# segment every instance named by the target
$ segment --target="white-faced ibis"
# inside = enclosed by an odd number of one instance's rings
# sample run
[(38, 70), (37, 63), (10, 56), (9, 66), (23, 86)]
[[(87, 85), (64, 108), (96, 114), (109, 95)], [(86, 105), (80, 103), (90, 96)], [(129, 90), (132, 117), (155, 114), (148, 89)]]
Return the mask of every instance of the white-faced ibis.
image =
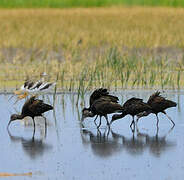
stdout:
[[(100, 89), (96, 89), (91, 95), (89, 101), (89, 107), (87, 108), (83, 108), (82, 112), (83, 116), (82, 119), (86, 118), (84, 117), (95, 117), (93, 116), (97, 115), (94, 121), (95, 123), (98, 116), (98, 114), (89, 113), (91, 112), (91, 108), (94, 102), (99, 99), (102, 98), (104, 99), (102, 100), (112, 101), (110, 102), (118, 103), (119, 100), (118, 97), (111, 95), (109, 95), (109, 93), (107, 89), (103, 88), (98, 88)], [(87, 115), (88, 113), (88, 116)]]
[(166, 114), (165, 110), (168, 108), (172, 107), (176, 107), (177, 103), (173, 102), (175, 101), (168, 100), (165, 98), (161, 96), (159, 91), (158, 91), (156, 92), (150, 96), (147, 102), (148, 105), (151, 106), (151, 110), (148, 110), (137, 115), (138, 119), (137, 117), (137, 123), (138, 121), (141, 117), (143, 117), (149, 115), (151, 113), (155, 114), (157, 118), (157, 127), (159, 122), (158, 113), (160, 112), (166, 115), (168, 118), (173, 124), (174, 127), (175, 124), (171, 118)]
[(117, 112), (122, 112), (122, 106), (119, 104), (115, 102), (110, 101), (112, 100), (106, 100), (108, 99), (102, 97), (94, 101), (90, 108), (90, 110), (86, 108), (87, 109), (83, 109), (82, 114), (82, 119), (84, 119), (86, 117), (94, 117), (95, 115), (99, 115), (100, 117), (100, 122), (97, 128), (99, 128), (101, 124), (101, 117), (104, 116), (107, 122), (107, 125), (109, 125), (107, 114), (109, 114)]
[[(10, 120), (7, 127), (9, 126), (11, 122), (17, 120), (21, 120), (28, 116), (32, 118), (33, 119), (34, 131), (35, 133), (35, 123), (34, 118), (37, 116), (42, 116), (43, 118), (42, 114), (47, 111), (51, 110), (54, 108), (50, 105), (46, 104), (41, 100), (35, 98), (35, 96), (32, 96), (32, 97), (28, 99), (25, 103), (22, 108), (22, 111), (20, 115), (19, 114), (15, 114), (11, 115)], [(46, 120), (44, 117), (45, 121), (45, 126), (46, 124)]]
[(130, 125), (131, 128), (134, 123), (135, 126), (134, 117), (134, 116), (142, 112), (150, 110), (152, 108), (146, 103), (144, 103), (142, 99), (136, 98), (135, 99), (134, 97), (130, 99), (125, 102), (122, 107), (122, 114), (116, 114), (112, 116), (112, 118), (111, 123), (116, 120), (122, 118), (127, 115), (129, 114), (130, 115), (134, 118), (133, 119)]

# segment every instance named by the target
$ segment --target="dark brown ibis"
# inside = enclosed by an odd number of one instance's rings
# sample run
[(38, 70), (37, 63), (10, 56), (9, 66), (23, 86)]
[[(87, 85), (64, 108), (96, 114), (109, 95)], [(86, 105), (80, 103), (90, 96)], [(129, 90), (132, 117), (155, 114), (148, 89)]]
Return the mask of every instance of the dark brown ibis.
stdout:
[[(28, 99), (25, 103), (22, 108), (22, 111), (20, 115), (19, 114), (15, 114), (11, 115), (10, 120), (7, 127), (9, 127), (10, 123), (13, 121), (17, 120), (21, 120), (28, 116), (32, 118), (33, 119), (34, 131), (35, 133), (35, 123), (34, 118), (37, 116), (42, 116), (43, 118), (42, 114), (47, 111), (51, 110), (54, 108), (51, 105), (47, 104), (46, 104), (41, 100), (35, 98), (37, 97), (33, 96), (32, 97)], [(45, 121), (45, 126), (46, 124), (46, 120), (44, 117)]]
[[(107, 89), (105, 88), (98, 88), (100, 89), (96, 89), (91, 95), (89, 101), (89, 107), (87, 108), (83, 108), (82, 112), (83, 116), (82, 119), (84, 119), (86, 117), (94, 117), (96, 114), (96, 117), (94, 121), (95, 123), (98, 116), (98, 114), (90, 113), (91, 112), (91, 108), (94, 102), (99, 99), (102, 98), (104, 99), (102, 100), (112, 101), (110, 102), (118, 103), (119, 100), (118, 97), (111, 95), (109, 95), (109, 93)], [(86, 115), (88, 114), (89, 116)]]
[(130, 125), (130, 127), (132, 127), (133, 123), (135, 127), (134, 116), (135, 116), (140, 113), (146, 111), (150, 110), (152, 108), (146, 103), (144, 103), (142, 99), (136, 98), (134, 97), (130, 99), (125, 102), (122, 107), (122, 114), (114, 114), (112, 117), (111, 123), (116, 120), (122, 118), (127, 115), (129, 114), (130, 115), (134, 118), (133, 119)]
[(155, 114), (157, 118), (157, 127), (159, 122), (158, 113), (160, 113), (160, 112), (166, 115), (169, 120), (173, 123), (173, 127), (175, 124), (171, 118), (169, 117), (165, 111), (167, 109), (171, 107), (176, 107), (177, 103), (173, 101), (167, 99), (161, 96), (159, 91), (158, 91), (154, 93), (149, 97), (149, 98), (147, 102), (148, 105), (151, 106), (152, 109), (141, 113), (137, 115), (138, 119), (137, 117), (137, 123), (138, 121), (141, 117), (143, 117), (149, 115), (151, 113)]
[(87, 109), (83, 109), (82, 114), (82, 119), (84, 119), (86, 117), (94, 117), (95, 115), (100, 116), (100, 122), (97, 128), (99, 128), (101, 124), (101, 117), (104, 116), (107, 122), (107, 125), (109, 125), (107, 114), (115, 113), (118, 112), (122, 112), (122, 108), (123, 109), (121, 105), (115, 102), (110, 101), (112, 100), (107, 100), (106, 98), (102, 97), (94, 101), (90, 108), (90, 110), (86, 108)]
[(98, 88), (100, 89), (96, 89), (91, 95), (89, 101), (89, 106), (90, 104), (89, 108), (84, 108), (90, 110), (91, 107), (94, 102), (95, 101), (102, 97), (113, 102), (117, 102), (116, 103), (119, 101), (118, 97), (111, 95), (109, 95), (109, 93), (107, 89), (105, 88)]

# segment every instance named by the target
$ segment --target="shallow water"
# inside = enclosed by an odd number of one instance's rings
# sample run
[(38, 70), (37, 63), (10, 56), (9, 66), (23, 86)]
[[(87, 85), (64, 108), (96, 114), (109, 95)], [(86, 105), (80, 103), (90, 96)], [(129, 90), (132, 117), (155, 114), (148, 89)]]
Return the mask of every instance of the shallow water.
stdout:
[[(15, 104), (15, 98), (9, 99), (11, 95), (0, 94), (0, 107), (1, 115), (0, 119), (1, 123), (0, 130), (1, 139), (0, 144), (0, 155), (1, 159), (0, 168), (0, 173), (19, 173), (17, 174), (32, 172), (32, 176), (24, 176), (6, 177), (6, 179), (33, 179), (37, 180), (46, 179), (70, 179), (89, 180), (93, 179), (108, 180), (115, 179), (158, 180), (183, 179), (184, 173), (184, 142), (183, 137), (184, 119), (183, 121), (184, 110), (182, 109), (184, 101), (184, 93), (168, 91), (164, 93), (166, 97), (177, 102), (179, 106), (167, 110), (168, 115), (175, 121), (176, 125), (173, 129), (171, 123), (164, 114), (159, 114), (160, 121), (158, 130), (156, 127), (156, 117), (153, 115), (140, 119), (137, 130), (133, 133), (130, 128), (131, 117), (127, 116), (124, 118), (113, 123), (110, 129), (107, 128), (105, 118), (98, 132), (92, 118), (87, 118), (81, 124), (81, 109), (84, 105), (81, 101), (76, 106), (77, 94), (58, 94), (53, 103), (53, 96), (49, 95), (42, 97), (44, 101), (50, 104), (54, 104), (54, 111), (50, 111), (44, 114), (47, 119), (47, 129), (45, 129), (45, 124), (42, 118), (36, 118), (36, 132), (33, 140), (33, 128), (31, 119), (27, 118), (24, 122), (18, 121), (12, 122), (8, 131), (6, 128), (11, 114), (20, 112), (24, 102), (23, 100)], [(146, 101), (152, 92), (148, 91), (125, 91), (116, 93), (122, 103), (132, 96), (141, 97)], [(85, 98), (85, 106), (88, 106), (89, 93)]]

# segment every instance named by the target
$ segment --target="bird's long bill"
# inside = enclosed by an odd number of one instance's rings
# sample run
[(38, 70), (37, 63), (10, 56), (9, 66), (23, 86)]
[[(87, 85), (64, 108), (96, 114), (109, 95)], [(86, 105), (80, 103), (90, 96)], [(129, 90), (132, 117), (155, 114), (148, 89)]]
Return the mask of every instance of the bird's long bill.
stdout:
[(111, 125), (114, 120), (112, 119), (111, 118), (110, 125)]
[(10, 120), (7, 126), (8, 129), (9, 126), (12, 121)]
[(81, 121), (84, 121), (85, 117), (82, 113)]
[(114, 114), (112, 117), (110, 124), (112, 124), (112, 122), (119, 119), (124, 117), (126, 114), (124, 112), (121, 114)]

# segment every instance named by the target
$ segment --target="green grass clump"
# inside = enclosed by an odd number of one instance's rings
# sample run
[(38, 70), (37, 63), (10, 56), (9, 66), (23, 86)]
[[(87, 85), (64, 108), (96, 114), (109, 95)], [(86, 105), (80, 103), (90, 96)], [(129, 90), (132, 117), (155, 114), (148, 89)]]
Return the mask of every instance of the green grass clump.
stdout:
[(128, 5), (133, 6), (131, 5), (155, 6), (164, 6), (179, 7), (183, 7), (184, 5), (184, 1), (182, 0), (1, 0), (0, 3), (0, 7), (7, 8), (39, 8), (43, 7), (50, 8), (57, 8), (76, 7), (100, 7), (104, 6), (121, 5)]

